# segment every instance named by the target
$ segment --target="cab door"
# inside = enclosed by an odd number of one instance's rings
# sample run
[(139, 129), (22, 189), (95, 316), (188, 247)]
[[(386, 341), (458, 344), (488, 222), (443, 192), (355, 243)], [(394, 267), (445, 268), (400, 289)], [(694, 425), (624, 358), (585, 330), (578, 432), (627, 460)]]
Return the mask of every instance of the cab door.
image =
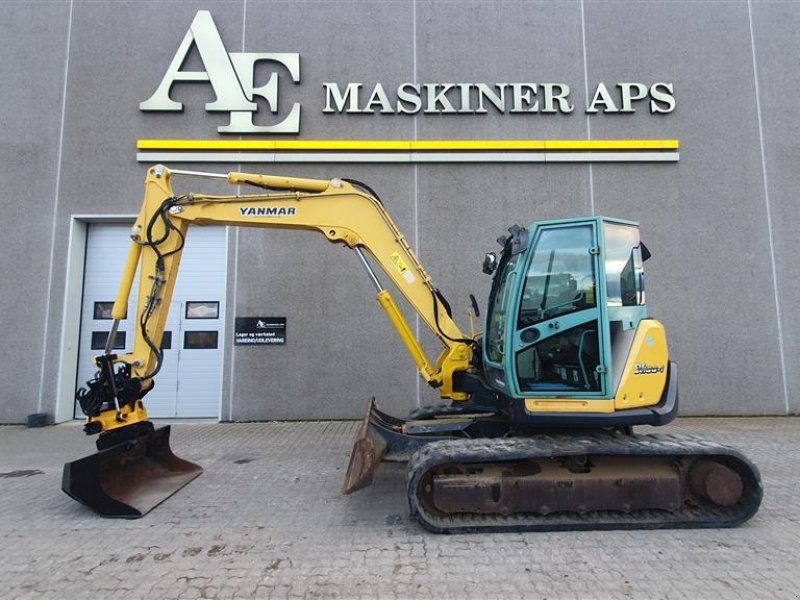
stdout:
[(536, 227), (534, 231), (532, 249), (527, 255), (516, 301), (516, 323), (508, 329), (513, 356), (508, 361), (510, 385), (518, 397), (605, 397), (609, 389), (605, 342), (607, 329), (605, 312), (599, 307), (604, 306), (604, 290), (601, 284), (597, 222), (593, 220)]

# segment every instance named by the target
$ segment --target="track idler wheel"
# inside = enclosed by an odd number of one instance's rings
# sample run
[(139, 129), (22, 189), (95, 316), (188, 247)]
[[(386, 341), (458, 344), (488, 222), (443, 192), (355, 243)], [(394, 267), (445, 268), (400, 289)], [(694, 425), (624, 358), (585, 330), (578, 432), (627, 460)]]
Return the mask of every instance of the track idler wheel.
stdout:
[(707, 500), (719, 506), (728, 507), (734, 506), (742, 497), (744, 490), (744, 483), (741, 476), (734, 470), (718, 462), (708, 459), (696, 461), (689, 472), (689, 480), (692, 490)]

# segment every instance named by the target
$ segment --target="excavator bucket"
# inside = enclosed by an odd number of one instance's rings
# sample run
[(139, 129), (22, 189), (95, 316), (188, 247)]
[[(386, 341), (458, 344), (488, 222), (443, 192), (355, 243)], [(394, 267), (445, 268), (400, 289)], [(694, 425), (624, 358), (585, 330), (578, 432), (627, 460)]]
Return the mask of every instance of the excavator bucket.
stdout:
[(64, 465), (62, 488), (65, 493), (103, 516), (118, 518), (140, 518), (202, 473), (202, 467), (175, 456), (169, 445), (170, 427), (166, 426), (155, 430), (151, 429), (133, 438), (100, 450), (92, 455)]

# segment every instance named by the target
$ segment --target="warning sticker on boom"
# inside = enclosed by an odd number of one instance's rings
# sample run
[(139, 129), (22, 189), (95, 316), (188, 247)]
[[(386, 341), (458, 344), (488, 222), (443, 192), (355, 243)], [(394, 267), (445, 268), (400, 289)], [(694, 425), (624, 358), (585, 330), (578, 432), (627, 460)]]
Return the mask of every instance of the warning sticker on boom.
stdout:
[(415, 277), (413, 273), (409, 270), (400, 254), (396, 252), (390, 255), (390, 260), (401, 274), (406, 281), (406, 282), (410, 284), (415, 282)]

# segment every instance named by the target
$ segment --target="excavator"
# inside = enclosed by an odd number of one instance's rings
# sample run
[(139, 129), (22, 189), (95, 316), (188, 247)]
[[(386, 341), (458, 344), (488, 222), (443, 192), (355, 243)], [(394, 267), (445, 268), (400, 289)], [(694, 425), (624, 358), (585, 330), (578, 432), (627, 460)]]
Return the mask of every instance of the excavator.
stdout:
[[(486, 253), (482, 271), (493, 278), (483, 334), (467, 335), (454, 322), (451, 306), (433, 282), (373, 189), (350, 179), (312, 179), (234, 172), (219, 174), (177, 170), (158, 165), (147, 169), (143, 204), (132, 228), (130, 246), (112, 316), (114, 320), (104, 353), (96, 358), (97, 374), (75, 396), (86, 416), (85, 433), (98, 434), (96, 454), (65, 464), (61, 486), (66, 493), (105, 517), (139, 518), (201, 474), (203, 468), (172, 453), (169, 426), (154, 428), (143, 402), (162, 366), (161, 340), (186, 238), (192, 225), (218, 225), (309, 230), (355, 251), (375, 289), (377, 299), (424, 381), (438, 392), (442, 403), (417, 409), (403, 419), (384, 413), (372, 399), (357, 432), (342, 491), (349, 494), (370, 485), (381, 461), (407, 462), (406, 486), (410, 515), (429, 531), (440, 533), (601, 529), (731, 527), (747, 521), (759, 508), (763, 491), (758, 469), (739, 450), (679, 433), (634, 433), (634, 425), (664, 426), (675, 418), (678, 408), (678, 368), (669, 356), (664, 326), (647, 314), (643, 264), (650, 256), (635, 222), (598, 216), (511, 226), (498, 240), (500, 251)], [(388, 280), (441, 343), (443, 349), (434, 361), (427, 355), (382, 277)], [(139, 282), (133, 349), (126, 354), (112, 353), (113, 341), (138, 272)], [(172, 191), (177, 178), (221, 178), (253, 193), (224, 195)]]

